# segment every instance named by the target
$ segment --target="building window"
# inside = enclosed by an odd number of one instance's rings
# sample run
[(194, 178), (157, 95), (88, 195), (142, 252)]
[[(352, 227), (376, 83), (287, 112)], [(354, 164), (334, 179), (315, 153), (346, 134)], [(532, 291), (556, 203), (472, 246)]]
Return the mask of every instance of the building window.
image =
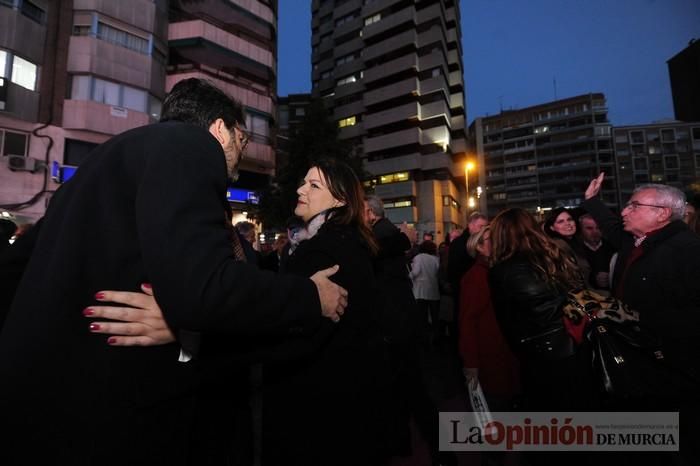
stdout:
[(397, 172), (399, 173), (394, 173), (380, 176), (378, 184), (387, 184), (391, 183), (408, 181), (410, 179), (409, 172)]
[(3, 50), (0, 50), (0, 77), (4, 77), (3, 78), (7, 77), (7, 66), (10, 55), (9, 53)]
[(632, 131), (629, 133), (630, 139), (630, 143), (637, 144), (644, 143), (644, 133), (641, 131)]
[(0, 50), (0, 77), (6, 78), (10, 76), (10, 81), (16, 84), (32, 91), (36, 91), (38, 69), (37, 65), (31, 62), (13, 54), (8, 51)]
[(355, 60), (355, 54), (349, 54), (344, 56), (337, 59), (336, 61), (336, 65), (340, 65), (351, 62)]
[(303, 108), (296, 108), (294, 112), (295, 116), (305, 116), (305, 109)]
[(443, 195), (443, 206), (447, 207), (451, 207), (458, 210), (460, 209), (460, 205), (459, 204), (453, 197), (449, 195), (445, 195), (444, 197)]
[(364, 24), (366, 26), (368, 26), (381, 20), (381, 15), (382, 14), (378, 13), (374, 15), (366, 18), (365, 17)]
[(411, 200), (395, 200), (397, 201), (393, 201), (385, 202), (383, 203), (385, 209), (400, 208), (405, 207), (409, 207), (413, 206), (413, 201)]
[(100, 79), (94, 79), (93, 84), (92, 100), (114, 106), (123, 106), (120, 97), (120, 84)]
[(493, 195), (493, 199), (496, 200), (505, 200), (507, 196), (506, 197), (506, 193), (494, 193)]
[(161, 104), (159, 100), (151, 96), (146, 91), (121, 84), (86, 75), (72, 76), (71, 96), (69, 97), (74, 100), (89, 100), (114, 106), (118, 106), (145, 113), (148, 113), (155, 118), (159, 118)]
[(337, 81), (337, 86), (341, 86), (347, 84), (353, 83), (358, 81), (358, 76), (354, 75), (352, 75), (342, 78)]
[(692, 138), (695, 140), (700, 140), (700, 127), (696, 127), (692, 128)]
[(356, 116), (352, 116), (339, 120), (337, 125), (341, 128), (349, 126), (353, 126), (355, 125), (357, 121)]
[(662, 150), (664, 154), (672, 154), (677, 152), (676, 145), (675, 143), (671, 142), (669, 143), (662, 143)]
[(335, 25), (336, 27), (353, 20), (358, 16), (356, 12), (355, 12), (348, 14), (340, 18), (335, 21)]
[(0, 154), (3, 156), (13, 155), (26, 156), (28, 147), (28, 134), (16, 132), (0, 129)]
[(262, 144), (270, 144), (269, 136), (270, 134), (270, 123), (268, 118), (248, 112), (246, 115), (246, 127), (251, 137), (252, 141)]
[(675, 141), (675, 134), (673, 129), (662, 129), (661, 132), (661, 136), (662, 142), (670, 142)]
[(669, 156), (664, 156), (664, 163), (665, 169), (678, 169), (679, 167), (679, 157), (676, 155), (673, 155)]
[(635, 157), (633, 163), (634, 161), (634, 169), (637, 170), (644, 170), (644, 171), (648, 169), (647, 163), (647, 159), (642, 157)]
[[(128, 32), (112, 24), (109, 24), (101, 20), (97, 22), (96, 29), (90, 23), (90, 18), (84, 15), (74, 20), (73, 30), (72, 34), (76, 36), (92, 36), (104, 41), (132, 50), (145, 55), (151, 55), (151, 35), (146, 33), (142, 36)], [(164, 62), (165, 58), (163, 52), (159, 52), (156, 58)]]
[(77, 140), (66, 138), (64, 149), (64, 165), (78, 166), (86, 160), (88, 155), (98, 144), (85, 141)]
[(599, 136), (609, 136), (611, 128), (608, 126), (598, 126), (600, 127), (596, 127), (595, 134)]
[(331, 77), (332, 77), (332, 71), (325, 71), (320, 75), (320, 79), (327, 79)]
[(97, 37), (100, 39), (143, 54), (148, 55), (149, 53), (149, 40), (119, 29), (111, 25), (106, 24), (102, 22), (98, 22), (97, 29)]
[(42, 25), (46, 24), (46, 13), (44, 9), (36, 5), (33, 1), (27, 0), (0, 0), (0, 5), (5, 5), (14, 9), (19, 9), (24, 16)]

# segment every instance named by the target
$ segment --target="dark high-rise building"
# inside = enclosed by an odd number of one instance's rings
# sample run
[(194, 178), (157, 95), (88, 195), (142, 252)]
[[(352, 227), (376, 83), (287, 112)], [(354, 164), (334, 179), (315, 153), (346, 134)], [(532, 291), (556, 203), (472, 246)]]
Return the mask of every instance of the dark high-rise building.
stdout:
[(700, 178), (700, 123), (689, 123), (672, 121), (642, 125), (613, 127), (614, 145), (621, 205), (628, 200), (635, 187), (645, 183), (658, 183), (672, 185), (686, 191), (691, 183), (697, 182)]
[(700, 121), (700, 40), (693, 39), (686, 48), (667, 61), (669, 71), (674, 108), (675, 117), (677, 120), (689, 122), (696, 122)]
[(289, 147), (290, 139), (297, 131), (304, 119), (309, 106), (311, 102), (311, 95), (307, 93), (301, 94), (292, 94), (278, 98), (277, 154), (277, 167), (278, 169), (287, 163), (289, 155)]
[(477, 118), (469, 128), (476, 148), (482, 183), (485, 180), (486, 190), (482, 198), (482, 210), (485, 206), (490, 217), (507, 207), (521, 207), (534, 212), (540, 212), (559, 206), (575, 207), (583, 201), (584, 193), (591, 179), (604, 170), (607, 176), (601, 194), (604, 201), (612, 207), (616, 207), (618, 202), (611, 137), (611, 126), (608, 120), (605, 95), (599, 93), (593, 93), (546, 103), (518, 110), (503, 111), (499, 115)]
[(393, 221), (415, 224), (418, 230), (435, 232), (437, 241), (457, 225), (464, 225), (465, 215), (464, 163), (466, 152), (465, 108), (459, 2), (452, 0), (427, 0), (416, 2), (409, 0), (312, 0), (312, 96), (324, 98), (339, 126), (341, 139), (350, 140), (364, 159), (366, 170), (372, 174), (376, 193), (384, 200), (388, 218)]

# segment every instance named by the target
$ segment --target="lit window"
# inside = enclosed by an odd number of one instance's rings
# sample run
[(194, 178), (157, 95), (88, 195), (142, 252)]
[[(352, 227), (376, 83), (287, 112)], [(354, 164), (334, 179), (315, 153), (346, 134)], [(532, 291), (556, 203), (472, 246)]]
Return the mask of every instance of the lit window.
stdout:
[(7, 77), (5, 74), (6, 66), (8, 58), (8, 53), (2, 50), (0, 50), (0, 77)]
[(347, 84), (356, 82), (357, 80), (356, 76), (355, 75), (351, 75), (344, 78), (342, 78), (337, 81), (337, 85), (339, 86)]
[(409, 180), (409, 172), (400, 172), (379, 176), (379, 184), (385, 184), (405, 181)]
[(36, 90), (36, 86), (37, 66), (34, 64), (15, 55), (12, 65), (12, 74), (11, 81), (21, 86), (33, 91)]
[(413, 206), (413, 201), (409, 199), (400, 199), (392, 201), (384, 202), (384, 208), (387, 209), (409, 207)]
[(356, 123), (356, 116), (353, 116), (339, 120), (338, 125), (341, 128), (349, 126), (354, 126)]
[(380, 21), (381, 19), (381, 14), (379, 13), (372, 16), (365, 18), (364, 24), (367, 26)]

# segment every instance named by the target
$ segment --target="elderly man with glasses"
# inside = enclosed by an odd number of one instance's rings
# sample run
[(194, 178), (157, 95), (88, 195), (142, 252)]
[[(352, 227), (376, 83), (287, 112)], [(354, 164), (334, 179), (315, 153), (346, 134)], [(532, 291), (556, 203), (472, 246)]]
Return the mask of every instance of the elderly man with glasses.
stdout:
[[(700, 236), (691, 232), (683, 221), (686, 200), (684, 194), (674, 187), (657, 184), (648, 184), (637, 187), (621, 212), (621, 218), (610, 211), (598, 197), (604, 177), (603, 172), (592, 181), (584, 194), (586, 199), (582, 206), (596, 219), (604, 235), (619, 251), (611, 286), (613, 294), (638, 312), (639, 321), (651, 329), (662, 338), (665, 360), (700, 380)], [(699, 412), (697, 399), (691, 394), (669, 395), (669, 399), (677, 399), (675, 408), (680, 409), (681, 435), (699, 431), (697, 426), (685, 426), (685, 422), (696, 422)], [(693, 464), (697, 464), (698, 447), (696, 439), (684, 442), (681, 438), (681, 456), (694, 458)]]

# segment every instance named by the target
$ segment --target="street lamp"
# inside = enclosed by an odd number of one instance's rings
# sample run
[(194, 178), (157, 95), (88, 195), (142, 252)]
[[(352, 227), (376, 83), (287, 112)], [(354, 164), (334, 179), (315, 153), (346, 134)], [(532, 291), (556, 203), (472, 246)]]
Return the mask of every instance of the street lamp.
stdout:
[(467, 161), (465, 165), (465, 181), (466, 187), (467, 209), (467, 213), (470, 207), (469, 202), (470, 197), (469, 194), (469, 172), (474, 169), (474, 163), (470, 161)]

